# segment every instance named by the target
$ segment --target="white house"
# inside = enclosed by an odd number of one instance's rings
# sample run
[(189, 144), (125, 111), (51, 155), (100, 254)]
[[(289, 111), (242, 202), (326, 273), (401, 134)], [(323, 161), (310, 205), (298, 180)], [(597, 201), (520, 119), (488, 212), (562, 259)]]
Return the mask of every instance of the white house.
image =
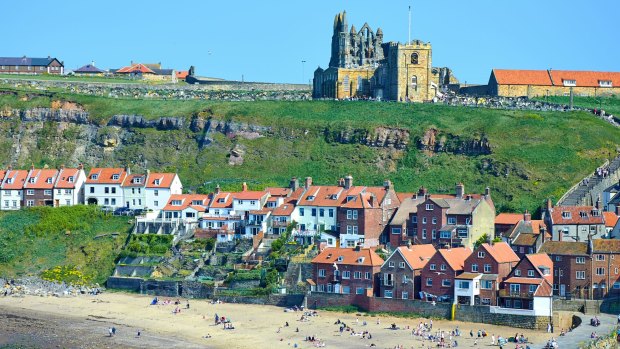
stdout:
[(453, 299), (455, 304), (461, 299), (469, 299), (469, 305), (475, 305), (475, 298), (480, 295), (480, 280), (484, 274), (478, 273), (463, 272), (458, 276), (456, 278), (454, 286), (454, 294)]
[(156, 210), (162, 209), (168, 202), (171, 195), (182, 194), (182, 184), (177, 174), (175, 173), (152, 173), (147, 171), (147, 180), (145, 192), (146, 192), (146, 199), (145, 208)]
[(269, 193), (265, 191), (248, 191), (246, 183), (243, 183), (243, 189), (241, 192), (233, 193), (232, 196), (233, 200), (232, 207), (235, 212), (243, 215), (247, 212), (261, 210), (266, 203), (269, 197)]
[(4, 175), (4, 178), (0, 187), (0, 192), (1, 210), (18, 210), (21, 208), (23, 199), (23, 188), (29, 171), (25, 170), (13, 170), (9, 168)]
[(244, 237), (249, 238), (256, 235), (260, 232), (267, 233), (268, 231), (268, 223), (270, 220), (271, 215), (271, 211), (267, 209), (262, 209), (260, 210), (254, 210), (248, 211), (248, 215), (245, 226), (245, 232)]
[(126, 179), (122, 185), (124, 201), (124, 206), (130, 209), (135, 210), (140, 209), (144, 209), (146, 204), (146, 188), (147, 176), (144, 174), (129, 174)]
[(298, 223), (298, 234), (317, 234), (322, 230), (326, 230), (337, 231), (337, 209), (340, 205), (346, 192), (345, 188), (338, 186), (311, 186), (311, 178), (307, 178), (306, 181), (305, 191), (298, 201), (291, 218)]
[(231, 241), (237, 235), (242, 226), (244, 217), (233, 210), (233, 193), (225, 192), (221, 192), (218, 186), (212, 195), (207, 210), (203, 215), (199, 223), (201, 229), (211, 236), (217, 235), (217, 239), (222, 242), (227, 241)]
[(590, 239), (595, 239), (604, 238), (607, 233), (604, 217), (601, 207), (587, 206), (558, 206), (552, 207), (549, 200), (543, 218), (551, 230), (553, 241), (586, 241)]
[(84, 204), (84, 188), (86, 177), (85, 173), (81, 164), (76, 168), (65, 168), (61, 166), (58, 176), (54, 185), (54, 189), (53, 198), (55, 207), (64, 206), (71, 206), (80, 204)]
[(86, 179), (85, 186), (85, 203), (90, 204), (115, 208), (121, 207), (125, 205), (123, 194), (123, 190), (122, 186), (127, 176), (130, 172), (130, 168), (93, 168)]

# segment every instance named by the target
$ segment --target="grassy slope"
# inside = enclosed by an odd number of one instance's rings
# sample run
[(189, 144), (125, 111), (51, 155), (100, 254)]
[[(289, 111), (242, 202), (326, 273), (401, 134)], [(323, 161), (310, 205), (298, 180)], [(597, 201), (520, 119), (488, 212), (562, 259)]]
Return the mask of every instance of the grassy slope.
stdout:
[[(214, 145), (198, 150), (195, 140), (198, 135), (185, 131), (135, 130), (135, 142), (116, 151), (106, 164), (127, 164), (139, 157), (147, 159), (150, 167), (157, 169), (178, 170), (186, 188), (207, 182), (224, 184), (224, 188), (237, 188), (240, 181), (248, 181), (251, 186), (285, 185), (291, 176), (312, 176), (317, 183), (330, 184), (350, 172), (357, 183), (372, 185), (381, 184), (384, 178), (391, 178), (399, 191), (412, 192), (422, 185), (434, 191), (451, 191), (455, 182), (464, 181), (467, 192), (481, 192), (487, 184), (492, 187), (498, 209), (521, 211), (525, 209), (535, 210), (546, 197), (559, 198), (563, 192), (615, 152), (620, 131), (586, 113), (532, 112), (480, 109), (424, 104), (310, 101), (306, 102), (284, 102), (162, 101), (117, 99), (63, 94), (63, 98), (81, 103), (102, 124), (113, 114), (140, 114), (150, 118), (161, 116), (180, 116), (189, 118), (194, 113), (206, 110), (217, 118), (271, 126), (287, 137), (265, 137), (254, 140), (230, 139), (216, 133)], [(407, 152), (394, 152), (353, 144), (328, 143), (322, 135), (325, 129), (337, 132), (344, 129), (371, 129), (377, 126), (409, 128), (413, 140)], [(430, 127), (438, 128), (443, 133), (468, 138), (486, 135), (493, 147), (493, 155), (470, 157), (443, 153), (429, 156), (415, 149), (415, 141)], [(227, 165), (227, 153), (237, 142), (248, 147), (244, 165), (234, 167)], [(42, 106), (49, 105), (51, 99), (46, 97), (24, 102), (13, 96), (0, 96), (0, 105), (30, 106), (34, 103)], [(45, 147), (30, 156), (45, 160)]]
[[(57, 208), (42, 207), (12, 212), (0, 212), (0, 276), (37, 275), (42, 271), (57, 266), (75, 266), (95, 282), (102, 283), (112, 271), (115, 257), (127, 237), (129, 225), (126, 217), (122, 218), (102, 215), (96, 208), (85, 206)], [(105, 237), (94, 239), (96, 235), (119, 231), (118, 237)]]
[[(609, 113), (617, 116), (620, 115), (620, 98), (614, 96), (608, 97), (586, 97), (574, 96), (574, 105), (584, 107), (595, 109), (602, 109)], [(552, 103), (557, 103), (569, 105), (570, 101), (570, 97), (560, 96), (548, 96), (548, 101)], [(545, 100), (544, 96), (543, 98), (538, 98), (541, 100)]]

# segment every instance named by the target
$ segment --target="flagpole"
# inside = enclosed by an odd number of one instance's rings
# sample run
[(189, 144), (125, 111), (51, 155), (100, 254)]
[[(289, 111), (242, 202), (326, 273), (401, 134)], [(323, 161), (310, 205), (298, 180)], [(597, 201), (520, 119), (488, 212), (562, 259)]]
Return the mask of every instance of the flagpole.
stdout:
[(410, 44), (411, 42), (411, 6), (409, 6), (408, 15), (408, 39), (407, 44)]

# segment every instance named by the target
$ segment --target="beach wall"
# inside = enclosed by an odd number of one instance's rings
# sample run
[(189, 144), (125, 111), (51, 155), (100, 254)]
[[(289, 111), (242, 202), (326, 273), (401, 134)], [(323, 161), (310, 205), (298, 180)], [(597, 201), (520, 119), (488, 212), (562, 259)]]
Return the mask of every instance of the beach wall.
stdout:
[(483, 323), (526, 329), (546, 330), (551, 319), (547, 316), (533, 316), (513, 314), (493, 313), (491, 311), (491, 307), (487, 306), (467, 306), (461, 305), (456, 308), (454, 321), (455, 320), (466, 322)]
[(120, 289), (129, 291), (136, 292), (140, 291), (140, 285), (143, 280), (142, 278), (128, 277), (108, 277), (106, 284), (106, 287), (112, 289)]

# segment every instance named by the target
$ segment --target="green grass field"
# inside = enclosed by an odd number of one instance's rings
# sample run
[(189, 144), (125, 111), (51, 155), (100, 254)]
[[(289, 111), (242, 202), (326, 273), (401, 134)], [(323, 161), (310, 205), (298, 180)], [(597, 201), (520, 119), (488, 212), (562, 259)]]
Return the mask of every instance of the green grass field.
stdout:
[(170, 83), (171, 82), (139, 80), (134, 80), (118, 77), (90, 76), (85, 76), (65, 75), (61, 76), (48, 74), (40, 75), (30, 75), (8, 74), (0, 74), (0, 79), (24, 80), (35, 81), (52, 81), (73, 82), (96, 83), (124, 84), (129, 83), (138, 83), (148, 85), (154, 85), (166, 83)]
[[(585, 97), (575, 96), (573, 100), (575, 106), (579, 106), (583, 107), (601, 109), (605, 110), (608, 113), (618, 116), (620, 116), (620, 97), (613, 96), (607, 97)], [(570, 102), (570, 97), (558, 96), (549, 96), (548, 101), (552, 103), (566, 104), (567, 106)], [(541, 96), (540, 100), (545, 100), (545, 98)]]
[[(15, 211), (0, 212), (0, 275), (7, 277), (30, 275), (39, 275), (42, 271), (59, 266), (74, 267), (93, 282), (103, 283), (110, 274), (114, 266), (114, 260), (125, 241), (130, 227), (127, 217), (104, 216), (96, 207), (82, 206), (60, 208), (40, 207)], [(119, 233), (113, 236), (108, 233)]]

